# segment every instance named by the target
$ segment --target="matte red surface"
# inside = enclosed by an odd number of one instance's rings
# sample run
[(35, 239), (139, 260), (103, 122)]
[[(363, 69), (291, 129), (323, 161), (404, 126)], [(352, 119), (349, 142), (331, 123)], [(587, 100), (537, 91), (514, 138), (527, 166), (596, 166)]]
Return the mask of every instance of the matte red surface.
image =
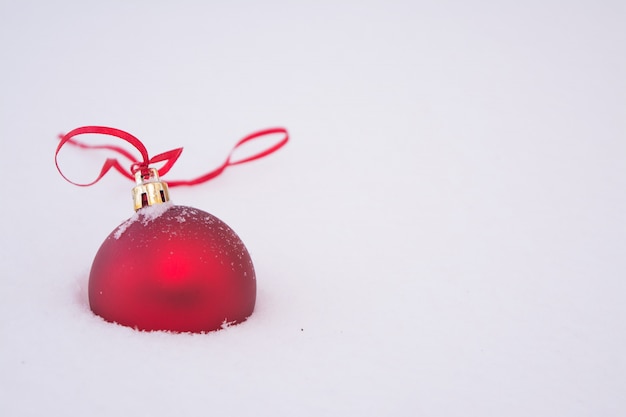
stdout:
[(165, 330), (177, 332), (207, 332), (243, 321), (253, 313), (256, 297), (256, 283), (253, 265), (249, 254), (243, 243), (231, 228), (214, 216), (201, 210), (183, 206), (172, 206), (159, 216), (151, 220), (141, 209), (138, 214), (121, 225), (108, 236), (97, 253), (91, 269), (89, 281), (89, 300), (92, 311), (106, 320), (142, 330)]

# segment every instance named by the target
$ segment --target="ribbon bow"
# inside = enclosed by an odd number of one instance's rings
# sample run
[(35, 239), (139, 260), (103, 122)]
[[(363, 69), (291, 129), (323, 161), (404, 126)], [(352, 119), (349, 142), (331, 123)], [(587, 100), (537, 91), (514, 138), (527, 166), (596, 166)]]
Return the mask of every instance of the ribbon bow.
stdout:
[[(172, 167), (182, 153), (183, 148), (178, 148), (150, 157), (144, 144), (136, 137), (124, 131), (110, 127), (94, 126), (83, 126), (75, 129), (64, 135), (59, 135), (60, 140), (55, 153), (55, 163), (58, 171), (65, 180), (77, 186), (90, 186), (96, 183), (113, 168), (126, 177), (133, 180), (136, 172), (141, 171), (143, 177), (147, 177), (149, 173), (148, 169), (151, 164), (166, 162), (158, 171), (159, 176), (165, 175)], [(290, 139), (286, 129), (278, 127), (257, 131), (239, 140), (232, 149), (223, 164), (211, 171), (194, 179), (167, 181), (169, 187), (186, 185), (191, 186), (206, 182), (221, 174), (227, 167), (244, 163), (259, 159), (276, 151), (285, 145)], [(74, 182), (65, 176), (59, 166), (58, 159), (59, 150), (67, 143), (85, 149), (104, 149), (113, 151), (126, 158), (131, 162), (130, 168), (125, 169), (117, 158), (107, 158), (103, 165), (97, 178), (93, 182), (83, 184)], [(283, 137), (275, 144), (266, 149), (240, 160), (232, 161), (232, 156), (236, 149), (245, 143), (266, 136), (280, 133)], [(112, 136), (123, 140), (131, 144), (141, 155), (142, 159), (138, 160), (129, 152), (122, 148), (114, 145), (89, 145), (76, 140), (75, 137), (84, 134), (100, 134)]]

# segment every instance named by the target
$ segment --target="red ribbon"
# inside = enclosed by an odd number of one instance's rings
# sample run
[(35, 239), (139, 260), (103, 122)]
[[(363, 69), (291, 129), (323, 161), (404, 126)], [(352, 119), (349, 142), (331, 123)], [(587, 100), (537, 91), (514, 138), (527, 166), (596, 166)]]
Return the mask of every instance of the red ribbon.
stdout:
[[(97, 126), (86, 126), (75, 129), (64, 135), (60, 135), (60, 141), (55, 152), (55, 162), (57, 169), (63, 178), (74, 185), (83, 186), (90, 186), (98, 182), (107, 172), (113, 168), (129, 179), (134, 180), (134, 174), (140, 170), (144, 176), (148, 176), (148, 167), (152, 164), (166, 162), (158, 171), (159, 176), (165, 175), (172, 167), (182, 153), (183, 148), (177, 148), (157, 155), (150, 158), (146, 149), (142, 142), (134, 136), (119, 129)], [(182, 180), (166, 181), (169, 187), (187, 185), (191, 186), (206, 182), (221, 174), (227, 167), (240, 164), (259, 159), (276, 151), (282, 147), (288, 142), (289, 137), (287, 129), (280, 128), (271, 128), (255, 132), (245, 137), (237, 142), (222, 165), (204, 175), (191, 180)], [(58, 154), (62, 147), (67, 143), (85, 149), (104, 149), (113, 151), (130, 160), (132, 164), (127, 171), (116, 158), (107, 158), (97, 178), (90, 183), (80, 184), (72, 181), (65, 176), (58, 165)], [(101, 134), (116, 137), (129, 143), (141, 153), (142, 161), (137, 160), (131, 153), (120, 147), (112, 145), (87, 145), (73, 138), (83, 134)], [(284, 135), (277, 143), (270, 147), (257, 153), (242, 159), (234, 161), (230, 159), (237, 148), (246, 143), (259, 138), (274, 134), (280, 134)]]

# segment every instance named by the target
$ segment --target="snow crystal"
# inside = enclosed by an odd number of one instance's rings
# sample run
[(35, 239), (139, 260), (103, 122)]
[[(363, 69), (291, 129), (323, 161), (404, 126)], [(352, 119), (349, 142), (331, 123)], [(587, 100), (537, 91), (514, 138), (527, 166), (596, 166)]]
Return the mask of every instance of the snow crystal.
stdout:
[(147, 225), (151, 221), (159, 217), (166, 211), (170, 208), (173, 207), (173, 203), (170, 201), (163, 203), (145, 207), (139, 210), (135, 213), (138, 214), (142, 217), (142, 224)]
[(113, 236), (116, 240), (120, 238), (127, 229), (134, 223), (139, 220), (141, 220), (142, 225), (146, 226), (150, 222), (161, 216), (163, 213), (173, 206), (173, 202), (169, 201), (164, 203), (145, 207), (140, 209), (136, 212), (126, 221), (119, 226), (115, 232)]
[(221, 328), (224, 329), (225, 329), (229, 327), (235, 323), (235, 321), (227, 321), (227, 319), (225, 318), (221, 325)]
[(138, 214), (134, 213), (130, 218), (119, 226), (113, 235), (116, 240), (120, 238), (121, 236), (131, 224), (135, 222), (138, 218)]

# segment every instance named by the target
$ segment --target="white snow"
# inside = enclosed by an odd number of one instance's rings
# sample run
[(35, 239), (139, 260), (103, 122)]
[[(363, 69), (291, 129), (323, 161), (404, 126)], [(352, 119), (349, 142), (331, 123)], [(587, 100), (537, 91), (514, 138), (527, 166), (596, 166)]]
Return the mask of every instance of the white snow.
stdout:
[[(0, 416), (422, 416), (626, 416), (626, 142), (624, 135), (626, 48), (624, 2), (610, 1), (321, 1), (311, 2), (107, 2), (0, 2), (0, 139), (3, 145), (0, 253)], [(185, 151), (164, 181), (194, 178), (221, 164), (237, 140), (258, 129), (285, 125), (293, 136), (287, 147), (264, 159), (228, 168), (221, 176), (202, 186), (169, 188), (175, 203), (206, 211), (225, 221), (242, 238), (254, 261), (258, 288), (257, 308), (247, 322), (205, 335), (146, 333), (111, 324), (90, 313), (86, 294), (87, 278), (94, 255), (107, 235), (133, 212), (130, 191), (134, 184), (112, 171), (94, 187), (80, 188), (63, 181), (52, 162), (58, 133), (88, 124), (112, 126), (128, 131), (143, 140), (152, 156), (183, 145)], [(65, 173), (77, 182), (93, 179), (110, 152), (64, 148), (58, 159)], [(84, 137), (94, 143), (112, 143), (109, 137)]]
[(142, 225), (146, 226), (167, 211), (167, 210), (174, 205), (172, 201), (168, 201), (164, 203), (144, 207), (135, 212), (131, 217), (120, 225), (115, 231), (113, 235), (114, 239), (118, 239), (122, 236), (129, 226), (139, 220), (141, 220)]

